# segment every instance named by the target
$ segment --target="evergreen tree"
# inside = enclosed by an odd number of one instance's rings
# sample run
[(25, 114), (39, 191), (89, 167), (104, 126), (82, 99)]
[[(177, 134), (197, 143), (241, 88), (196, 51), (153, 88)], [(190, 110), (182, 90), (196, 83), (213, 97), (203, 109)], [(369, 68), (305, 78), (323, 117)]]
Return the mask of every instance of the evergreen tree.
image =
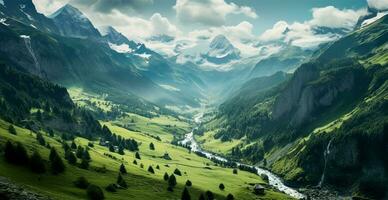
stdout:
[(90, 200), (103, 200), (105, 198), (104, 195), (104, 194), (101, 188), (95, 185), (91, 184), (90, 184), (87, 189), (87, 195), (89, 199)]
[(27, 151), (23, 145), (22, 143), (18, 142), (15, 149), (15, 156), (14, 154), (15, 159), (15, 163), (18, 164), (23, 165), (27, 165), (29, 162), (29, 158), (27, 152)]
[(237, 174), (238, 172), (238, 170), (237, 169), (233, 169), (233, 174)]
[(135, 159), (133, 162), (134, 165), (137, 165), (137, 161)]
[(74, 140), (73, 139), (71, 146), (71, 148), (75, 150), (76, 148), (77, 150), (77, 146)]
[(82, 189), (87, 189), (90, 184), (88, 181), (85, 177), (81, 177), (77, 178), (77, 180), (73, 182), (76, 187)]
[(36, 113), (36, 119), (41, 122), (42, 120), (42, 114), (40, 110), (40, 108)]
[(88, 150), (86, 148), (83, 153), (83, 154), (82, 158), (89, 161), (91, 160), (91, 157)]
[(62, 160), (55, 149), (56, 148), (51, 148), (51, 149), (49, 157), (51, 166), (51, 169), (53, 174), (58, 174), (64, 172), (65, 168), (65, 166)]
[(127, 188), (128, 187), (126, 182), (122, 176), (120, 172), (117, 179), (117, 184), (122, 187), (125, 188)]
[(206, 200), (204, 194), (202, 193), (199, 198), (199, 200)]
[(124, 147), (121, 145), (120, 144), (118, 151), (118, 152), (120, 155), (124, 155), (125, 154), (124, 151)]
[(189, 180), (186, 181), (186, 186), (191, 187), (192, 186), (192, 182)]
[(47, 145), (46, 144), (46, 142), (42, 134), (40, 132), (38, 133), (37, 133), (36, 137), (39, 144), (43, 146)]
[(89, 167), (89, 163), (90, 161), (84, 158), (82, 158), (80, 166), (81, 169), (88, 169)]
[(116, 192), (117, 191), (116, 187), (117, 188), (115, 184), (109, 184), (105, 189), (106, 191), (111, 192)]
[(224, 190), (225, 188), (224, 184), (222, 182), (220, 185), (219, 183), (219, 188), (220, 190)]
[(120, 168), (119, 170), (121, 174), (127, 174), (127, 171), (123, 163), (122, 165), (121, 163)]
[(234, 196), (232, 194), (228, 194), (226, 198), (226, 200), (234, 200)]
[(169, 180), (169, 175), (167, 173), (166, 171), (163, 177), (164, 180), (167, 181)]
[(182, 193), (182, 195), (181, 200), (191, 200), (191, 198), (188, 190), (187, 187), (185, 187)]
[(156, 169), (160, 170), (160, 166), (158, 165), (157, 164)]
[(155, 147), (153, 143), (151, 142), (149, 146), (150, 150), (155, 150)]
[(69, 154), (68, 152), (68, 158), (67, 159), (69, 163), (69, 164), (74, 165), (77, 163), (77, 158), (73, 152), (69, 151), (68, 150)]
[(175, 174), (179, 176), (183, 176), (182, 175), (179, 169), (176, 168), (174, 171), (174, 175)]
[(149, 166), (148, 171), (149, 172), (153, 174), (155, 174), (154, 170), (152, 166)]
[(135, 158), (141, 160), (141, 158), (139, 152), (136, 152), (135, 154)]
[(206, 191), (206, 194), (207, 200), (214, 200), (214, 196), (212, 192), (210, 191)]
[(174, 187), (177, 185), (176, 177), (172, 174), (169, 178), (168, 181), (169, 186)]
[(115, 152), (115, 149), (113, 145), (110, 145), (109, 148), (110, 153), (111, 152)]
[(9, 163), (14, 163), (16, 159), (15, 157), (16, 147), (9, 141), (7, 141), (7, 142), (4, 149), (4, 154), (6, 161), (11, 162)]
[(77, 158), (83, 159), (82, 158), (84, 154), (84, 151), (83, 147), (79, 146), (78, 147), (76, 153)]
[(17, 135), (17, 132), (13, 125), (9, 125), (8, 130), (8, 132), (14, 135)]
[(39, 153), (40, 152), (35, 151), (32, 155), (30, 159), (30, 169), (35, 173), (41, 174), (46, 172), (46, 168), (44, 162), (44, 161)]

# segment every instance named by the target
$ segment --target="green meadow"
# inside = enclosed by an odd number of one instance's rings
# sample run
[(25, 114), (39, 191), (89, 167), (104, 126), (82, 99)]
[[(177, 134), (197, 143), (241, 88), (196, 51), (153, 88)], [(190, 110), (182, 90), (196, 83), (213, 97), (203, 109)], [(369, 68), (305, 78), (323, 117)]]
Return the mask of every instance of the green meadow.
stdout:
[[(198, 199), (200, 194), (209, 190), (215, 194), (216, 199), (224, 199), (228, 194), (232, 194), (236, 199), (292, 199), (281, 193), (267, 189), (265, 195), (259, 196), (252, 193), (252, 185), (257, 183), (266, 184), (258, 175), (238, 170), (238, 174), (233, 174), (231, 169), (218, 166), (209, 160), (196, 155), (184, 148), (175, 146), (170, 144), (172, 136), (166, 127), (173, 127), (182, 131), (190, 129), (190, 125), (173, 117), (163, 116), (151, 119), (128, 113), (128, 117), (112, 122), (101, 122), (101, 124), (108, 126), (112, 132), (125, 138), (135, 139), (139, 144), (140, 160), (135, 158), (135, 153), (125, 150), (125, 155), (110, 152), (107, 147), (100, 146), (97, 141), (92, 141), (82, 138), (76, 138), (74, 143), (86, 147), (90, 141), (95, 145), (89, 149), (92, 161), (88, 170), (81, 169), (68, 163), (63, 159), (66, 164), (66, 171), (59, 175), (53, 175), (49, 172), (42, 175), (34, 174), (26, 167), (9, 164), (1, 156), (0, 163), (0, 175), (25, 186), (31, 190), (41, 193), (55, 199), (87, 199), (85, 190), (76, 188), (73, 183), (77, 178), (83, 176), (91, 183), (103, 188), (106, 199), (137, 199), (141, 200), (148, 199), (180, 199), (187, 179), (193, 183), (189, 190), (192, 199)], [(44, 159), (48, 161), (49, 149), (37, 143), (36, 134), (26, 129), (16, 127), (17, 135), (13, 135), (8, 132), (9, 123), (0, 120), (0, 145), (4, 146), (5, 141), (19, 142), (23, 143), (30, 154), (37, 149)], [(118, 175), (119, 167), (123, 162), (128, 173), (124, 177), (128, 185), (128, 189), (120, 189), (116, 192), (112, 193), (105, 191), (105, 187), (112, 183), (115, 183)], [(178, 183), (173, 192), (167, 191), (168, 183), (163, 180), (164, 173), (172, 174), (176, 168), (182, 172), (182, 176), (175, 175)], [(46, 133), (42, 132), (47, 143), (56, 148), (61, 156), (65, 156), (60, 137), (49, 137)], [(127, 123), (126, 119), (132, 121), (136, 131), (121, 128)], [(172, 159), (168, 161), (162, 157), (166, 152)], [(151, 142), (155, 145), (155, 151), (148, 148)], [(148, 172), (149, 165), (153, 167), (155, 174)], [(224, 190), (219, 189), (220, 182), (226, 186)], [(158, 140), (151, 136), (160, 136), (162, 140)], [(138, 164), (132, 164), (135, 159)], [(115, 159), (105, 155), (112, 155)]]

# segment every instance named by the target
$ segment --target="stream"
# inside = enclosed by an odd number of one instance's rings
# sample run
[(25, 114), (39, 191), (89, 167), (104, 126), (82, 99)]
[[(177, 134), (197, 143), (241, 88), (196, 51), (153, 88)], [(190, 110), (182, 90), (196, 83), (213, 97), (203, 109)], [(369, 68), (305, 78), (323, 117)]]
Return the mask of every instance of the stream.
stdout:
[[(295, 198), (300, 199), (302, 199), (306, 196), (294, 189), (287, 186), (283, 183), (282, 179), (271, 172), (265, 169), (255, 166), (248, 165), (236, 162), (237, 166), (243, 165), (244, 166), (254, 167), (257, 171), (258, 176), (259, 175), (264, 174), (268, 176), (269, 181), (269, 185), (270, 185), (287, 194)], [(194, 137), (194, 129), (190, 133), (186, 134), (184, 139), (179, 143), (183, 145), (188, 145), (191, 149), (192, 152), (199, 152), (203, 154), (209, 159), (215, 159), (224, 162), (225, 162), (229, 161), (225, 158), (206, 151), (202, 149)], [(194, 117), (194, 121), (196, 124), (200, 124), (203, 114), (199, 114)]]

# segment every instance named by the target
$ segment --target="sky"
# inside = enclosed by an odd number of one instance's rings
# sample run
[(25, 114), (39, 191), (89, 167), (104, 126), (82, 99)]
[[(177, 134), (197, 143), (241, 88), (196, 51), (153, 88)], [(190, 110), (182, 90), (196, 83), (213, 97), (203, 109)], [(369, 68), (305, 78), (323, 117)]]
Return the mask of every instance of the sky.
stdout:
[[(33, 0), (39, 12), (49, 15), (67, 3), (76, 7), (86, 14), (96, 27), (111, 25), (129, 38), (138, 41), (143, 42), (156, 49), (167, 54), (174, 54), (174, 48), (179, 44), (189, 45), (204, 40), (209, 40), (219, 34), (223, 34), (246, 55), (254, 54), (258, 43), (266, 43), (280, 40), (304, 48), (312, 48), (324, 42), (336, 39), (338, 35), (331, 33), (325, 34), (314, 32), (318, 27), (323, 28), (349, 30), (353, 29), (359, 17), (367, 14), (367, 6), (380, 10), (388, 10), (388, 0)], [(150, 40), (153, 36), (167, 35), (176, 39), (168, 43)]]

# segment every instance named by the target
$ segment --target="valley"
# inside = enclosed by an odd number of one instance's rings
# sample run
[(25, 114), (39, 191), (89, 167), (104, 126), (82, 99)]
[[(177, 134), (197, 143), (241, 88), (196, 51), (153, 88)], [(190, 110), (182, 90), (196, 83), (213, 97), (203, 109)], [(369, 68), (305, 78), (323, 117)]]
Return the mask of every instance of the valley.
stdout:
[[(168, 0), (164, 6), (153, 0), (121, 1), (37, 0), (0, 0), (0, 200), (71, 200), (78, 199), (101, 200), (105, 199), (206, 200), (286, 200), (290, 199), (321, 200), (388, 200), (388, 65), (388, 5), (387, 1), (359, 0), (353, 4), (345, 1), (320, 2), (301, 0), (303, 6), (286, 2), (249, 2), (234, 0)], [(294, 6), (292, 11), (280, 12), (272, 6)]]

